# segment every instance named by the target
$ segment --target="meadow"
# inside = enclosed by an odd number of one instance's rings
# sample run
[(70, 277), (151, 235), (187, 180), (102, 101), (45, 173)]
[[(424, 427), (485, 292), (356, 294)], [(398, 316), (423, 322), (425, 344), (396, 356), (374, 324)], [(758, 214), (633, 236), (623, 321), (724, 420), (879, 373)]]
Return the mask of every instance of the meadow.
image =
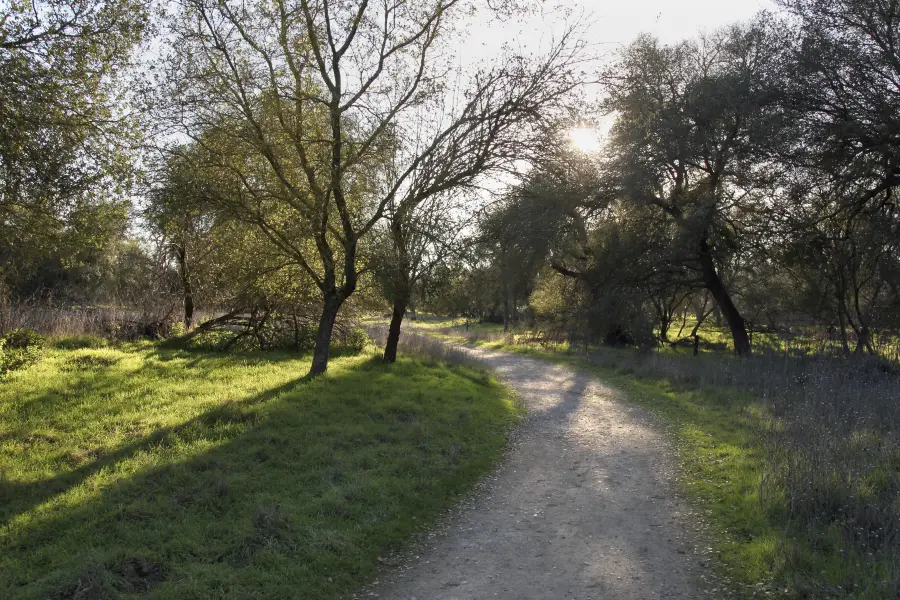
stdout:
[(310, 357), (276, 353), (221, 354), (189, 352), (152, 343), (109, 344), (95, 337), (59, 340), (36, 365), (10, 373), (0, 391), (0, 598), (342, 598), (366, 583), (459, 498), (501, 455), (509, 431), (522, 413), (510, 392), (483, 370), (407, 354), (392, 365), (382, 363), (370, 346), (360, 354), (335, 357), (325, 378), (303, 379)]

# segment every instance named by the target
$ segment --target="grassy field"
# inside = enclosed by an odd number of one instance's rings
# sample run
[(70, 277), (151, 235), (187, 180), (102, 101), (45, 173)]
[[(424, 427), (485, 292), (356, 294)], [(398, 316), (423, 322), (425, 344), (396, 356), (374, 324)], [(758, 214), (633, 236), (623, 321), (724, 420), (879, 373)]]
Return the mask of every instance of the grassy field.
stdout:
[[(831, 391), (840, 410), (860, 412), (860, 407), (845, 399), (855, 392), (870, 395), (877, 405), (874, 388), (835, 385), (829, 390), (804, 391), (801, 383), (789, 389), (758, 393), (768, 385), (763, 380), (758, 387), (719, 384), (739, 377), (741, 362), (728, 355), (711, 353), (695, 358), (683, 350), (678, 358), (669, 350), (659, 357), (643, 358), (633, 350), (600, 349), (586, 355), (563, 344), (549, 347), (527, 342), (527, 334), (504, 336), (500, 327), (489, 325), (470, 326), (468, 334), (459, 323), (432, 321), (425, 327), (433, 336), (542, 358), (591, 372), (625, 392), (633, 402), (653, 412), (666, 424), (679, 448), (682, 487), (695, 505), (707, 514), (713, 533), (714, 549), (721, 560), (724, 578), (745, 597), (889, 599), (900, 593), (900, 571), (896, 532), (890, 527), (891, 515), (900, 514), (894, 501), (900, 455), (896, 446), (896, 422), (870, 423), (845, 411), (828, 421), (814, 401), (803, 405), (805, 393), (826, 397)], [(792, 366), (785, 364), (786, 373), (772, 374), (771, 386), (784, 387), (783, 380), (792, 378)], [(771, 363), (759, 363), (757, 379), (764, 380)], [(896, 392), (896, 382), (885, 382), (888, 395)], [(806, 438), (812, 428), (825, 440)], [(845, 429), (835, 428), (835, 420), (849, 423)], [(797, 436), (786, 450), (781, 441)], [(798, 479), (791, 488), (785, 477)], [(888, 514), (874, 515), (879, 507)], [(804, 379), (809, 371), (796, 371)], [(775, 451), (789, 456), (774, 457)], [(896, 408), (884, 414), (896, 415)]]
[(333, 360), (327, 377), (304, 382), (309, 359), (285, 355), (204, 355), (146, 345), (93, 348), (52, 349), (44, 360), (0, 385), (0, 598), (346, 598), (450, 505), (501, 455), (510, 427), (521, 413), (507, 389), (481, 371), (408, 357), (386, 366), (371, 352)]

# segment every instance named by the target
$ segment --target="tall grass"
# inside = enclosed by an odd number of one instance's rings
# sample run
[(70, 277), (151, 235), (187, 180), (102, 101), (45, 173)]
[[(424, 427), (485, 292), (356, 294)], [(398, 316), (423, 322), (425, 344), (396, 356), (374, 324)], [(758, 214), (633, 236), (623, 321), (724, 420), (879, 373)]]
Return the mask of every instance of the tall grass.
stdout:
[(23, 328), (31, 329), (51, 337), (61, 338), (84, 335), (116, 337), (130, 324), (149, 323), (161, 319), (169, 308), (164, 309), (148, 308), (137, 309), (120, 306), (58, 306), (36, 301), (14, 301), (0, 296), (0, 334), (16, 329)]
[[(466, 366), (483, 368), (483, 364), (469, 352), (453, 344), (442, 342), (435, 338), (412, 330), (404, 329), (399, 339), (398, 350), (403, 353), (414, 356), (427, 357), (437, 361), (459, 366)], [(388, 332), (388, 325), (375, 324), (364, 327), (365, 331), (379, 347), (383, 347), (386, 341)]]

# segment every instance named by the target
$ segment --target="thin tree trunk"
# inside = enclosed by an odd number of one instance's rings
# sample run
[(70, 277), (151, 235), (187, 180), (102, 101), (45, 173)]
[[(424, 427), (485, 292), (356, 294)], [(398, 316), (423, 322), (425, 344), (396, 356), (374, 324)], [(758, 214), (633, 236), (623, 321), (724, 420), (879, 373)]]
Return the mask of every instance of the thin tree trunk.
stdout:
[(392, 363), (396, 361), (397, 351), (400, 335), (402, 322), (406, 311), (408, 297), (399, 297), (394, 299), (392, 318), (390, 324), (383, 357), (386, 362)]
[(308, 375), (314, 377), (323, 374), (327, 371), (332, 334), (337, 315), (341, 305), (341, 300), (337, 292), (324, 293), (324, 302), (319, 324), (313, 356), (312, 364)]
[(842, 302), (839, 302), (838, 312), (841, 337), (842, 349), (845, 356), (849, 356), (850, 353), (847, 329), (847, 319), (842, 306)]
[(188, 270), (186, 251), (185, 246), (179, 246), (175, 249), (178, 262), (183, 294), (184, 324), (186, 330), (190, 330), (193, 326), (195, 308), (192, 287)]
[(503, 321), (504, 333), (508, 332), (510, 318), (509, 313), (510, 309), (509, 292), (508, 285), (504, 284), (504, 290), (503, 313)]
[(194, 302), (192, 293), (188, 287), (183, 299), (184, 309), (184, 321), (185, 329), (189, 330), (193, 327), (194, 319)]
[(869, 349), (869, 329), (867, 325), (863, 324), (860, 328), (857, 341), (857, 345), (855, 349), (855, 354), (861, 354)]
[(703, 239), (701, 243), (700, 261), (704, 283), (719, 307), (731, 331), (736, 353), (740, 356), (749, 356), (751, 352), (751, 346), (744, 320), (731, 298), (716, 270), (707, 240)]

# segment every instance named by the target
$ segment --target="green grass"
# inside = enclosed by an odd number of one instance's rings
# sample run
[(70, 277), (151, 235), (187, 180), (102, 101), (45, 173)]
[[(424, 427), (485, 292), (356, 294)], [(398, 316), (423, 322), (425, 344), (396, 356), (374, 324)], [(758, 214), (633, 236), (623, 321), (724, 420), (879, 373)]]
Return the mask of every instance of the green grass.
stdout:
[(371, 353), (333, 360), (327, 377), (303, 381), (309, 359), (280, 355), (202, 355), (148, 345), (96, 348), (71, 343), (75, 349), (52, 349), (44, 360), (0, 386), (0, 598), (344, 598), (375, 576), (382, 559), (406, 546), (501, 456), (508, 430), (521, 414), (509, 391), (483, 372), (403, 356), (395, 365), (384, 365)]
[[(624, 354), (633, 350), (605, 350), (615, 355), (622, 355), (621, 367), (601, 367), (562, 344), (550, 349), (531, 343), (508, 344), (503, 341), (475, 341), (478, 346), (541, 358), (592, 373), (625, 393), (631, 401), (655, 414), (665, 425), (677, 446), (680, 466), (680, 485), (692, 503), (709, 522), (713, 549), (720, 563), (721, 575), (732, 589), (744, 597), (806, 597), (809, 576), (839, 579), (846, 566), (842, 557), (817, 552), (795, 545), (789, 550), (784, 541), (784, 531), (758, 496), (765, 465), (760, 433), (770, 417), (767, 408), (751, 396), (728, 389), (696, 389), (673, 384), (666, 380), (639, 376), (631, 371)], [(803, 554), (804, 573), (791, 573), (787, 553)], [(447, 330), (430, 334), (452, 341), (464, 341), (460, 334)]]

